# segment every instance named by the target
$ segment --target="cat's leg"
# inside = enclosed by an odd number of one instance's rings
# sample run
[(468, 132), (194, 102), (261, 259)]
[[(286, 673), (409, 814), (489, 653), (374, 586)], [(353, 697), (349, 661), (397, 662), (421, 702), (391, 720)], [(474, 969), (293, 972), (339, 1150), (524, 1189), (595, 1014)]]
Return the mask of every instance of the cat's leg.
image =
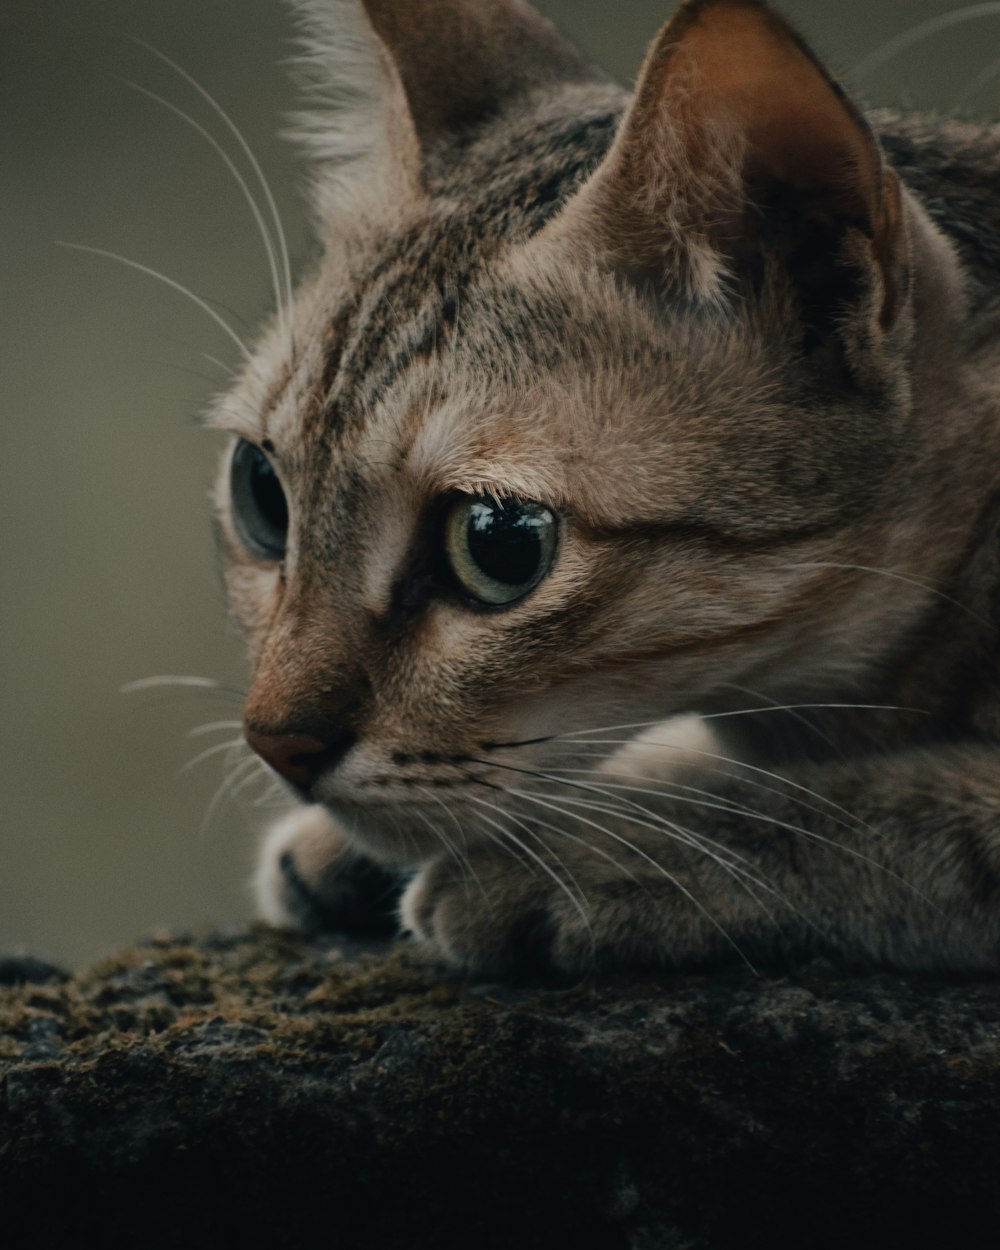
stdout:
[(541, 828), (529, 844), (522, 819), (516, 830), (522, 849), (494, 844), (471, 851), (468, 872), (443, 857), (424, 868), (407, 889), (402, 905), (404, 924), (458, 966), (474, 973), (500, 975), (541, 967), (576, 975), (601, 967), (697, 967), (737, 958), (761, 967), (822, 953), (851, 964), (921, 970), (981, 971), (1000, 969), (1000, 749), (976, 747), (790, 770), (784, 783), (763, 774), (730, 778), (706, 802), (643, 798), (642, 809), (612, 817), (608, 800), (598, 795), (586, 821), (567, 822), (564, 840)]
[(711, 780), (713, 765), (723, 750), (721, 742), (702, 717), (692, 713), (671, 718), (653, 725), (639, 734), (600, 764), (597, 771), (615, 783), (624, 783), (630, 780), (641, 783), (650, 781), (701, 784)]
[(397, 909), (402, 886), (400, 877), (356, 853), (332, 817), (320, 805), (295, 808), (271, 828), (262, 845), (253, 886), (259, 915), (270, 924), (307, 933), (340, 932), (359, 937), (390, 936), (398, 930)]

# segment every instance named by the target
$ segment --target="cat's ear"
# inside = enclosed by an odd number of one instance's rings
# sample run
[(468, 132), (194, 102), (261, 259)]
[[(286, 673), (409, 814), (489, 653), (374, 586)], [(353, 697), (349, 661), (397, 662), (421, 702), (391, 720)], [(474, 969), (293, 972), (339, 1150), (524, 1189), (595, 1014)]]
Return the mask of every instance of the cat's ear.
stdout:
[(428, 150), (443, 138), (500, 110), (505, 102), (538, 85), (600, 77), (538, 12), (522, 0), (291, 0), (302, 30), (304, 53), (299, 62), (314, 106), (299, 117), (298, 137), (306, 140), (315, 155), (333, 168), (353, 165), (352, 176), (357, 176), (357, 160), (374, 158), (383, 170), (419, 183), (419, 170)]
[(608, 156), (553, 228), (590, 242), (623, 269), (669, 294), (722, 302), (738, 290), (741, 301), (762, 281), (769, 257), (793, 281), (804, 321), (823, 334), (852, 301), (864, 299), (883, 328), (895, 317), (900, 286), (900, 191), (894, 172), (884, 165), (879, 147), (864, 118), (785, 21), (759, 0), (688, 0), (655, 39), (642, 70), (634, 98)]
[(298, 29), (299, 52), (295, 64), (306, 107), (293, 115), (294, 128), (289, 135), (305, 147), (313, 163), (313, 202), (321, 227), (343, 203), (355, 215), (364, 215), (364, 197), (391, 203), (405, 202), (421, 193), (419, 142), (396, 63), (375, 31), (360, 0), (291, 0)]
[(415, 127), (422, 142), (431, 146), (440, 134), (474, 123), (497, 110), (504, 101), (540, 85), (592, 76), (594, 71), (585, 66), (576, 50), (526, 0), (360, 0), (375, 31), (389, 50), (403, 84)]

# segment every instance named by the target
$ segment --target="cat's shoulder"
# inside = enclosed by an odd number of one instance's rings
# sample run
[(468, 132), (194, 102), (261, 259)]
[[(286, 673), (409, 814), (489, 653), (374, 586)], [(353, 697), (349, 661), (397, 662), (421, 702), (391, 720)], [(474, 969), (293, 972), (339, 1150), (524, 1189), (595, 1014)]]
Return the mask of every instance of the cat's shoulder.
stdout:
[(936, 225), (951, 239), (971, 274), (981, 283), (984, 295), (996, 302), (1000, 272), (1000, 123), (986, 123), (885, 109), (871, 112), (868, 117), (892, 164), (907, 186), (915, 193)]

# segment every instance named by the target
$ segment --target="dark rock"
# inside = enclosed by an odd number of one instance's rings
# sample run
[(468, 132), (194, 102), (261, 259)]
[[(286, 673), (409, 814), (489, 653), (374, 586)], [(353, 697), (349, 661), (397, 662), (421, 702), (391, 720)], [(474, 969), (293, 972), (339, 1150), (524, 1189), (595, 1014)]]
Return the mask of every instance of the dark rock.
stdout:
[(573, 1246), (651, 1250), (889, 1246), (993, 1248), (1000, 1234), (1000, 984), (876, 976), (847, 979), (820, 965), (783, 978), (629, 976), (570, 987), (466, 985), (404, 943), (374, 951), (264, 932), (193, 940), (154, 939), (63, 984), (22, 985), (0, 991), (0, 1219), (7, 1244), (78, 1245), (208, 1248), (236, 1245), (488, 1250)]
[(0, 985), (39, 984), (51, 981), (61, 982), (68, 979), (68, 974), (62, 970), (30, 955), (18, 955), (0, 955)]

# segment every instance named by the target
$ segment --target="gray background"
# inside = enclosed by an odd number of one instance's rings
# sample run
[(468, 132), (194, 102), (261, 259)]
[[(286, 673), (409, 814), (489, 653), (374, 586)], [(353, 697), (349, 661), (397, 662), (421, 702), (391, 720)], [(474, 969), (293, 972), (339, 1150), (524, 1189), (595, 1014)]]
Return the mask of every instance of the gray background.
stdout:
[[(206, 675), (238, 690), (244, 678), (240, 646), (228, 628), (207, 517), (218, 438), (195, 428), (194, 418), (225, 377), (202, 353), (235, 364), (235, 349), (196, 308), (164, 286), (104, 259), (58, 249), (61, 238), (123, 253), (228, 306), (234, 324), (250, 326), (269, 303), (268, 276), (248, 212), (220, 161), (196, 134), (121, 82), (134, 79), (209, 123), (211, 116), (193, 93), (127, 37), (139, 36), (177, 59), (222, 102), (246, 133), (275, 188), (294, 255), (306, 255), (296, 161), (274, 136), (294, 98), (281, 63), (289, 55), (287, 14), (279, 0), (0, 0), (0, 361), (3, 411), (0, 678), (0, 950), (22, 947), (74, 964), (160, 926), (198, 926), (238, 920), (248, 914), (247, 882), (264, 813), (252, 806), (253, 790), (206, 813), (225, 775), (221, 753), (183, 774), (184, 763), (228, 734), (187, 737), (194, 725), (238, 716), (238, 698), (189, 690), (119, 694), (122, 683), (154, 674)], [(961, 6), (930, 0), (788, 2), (782, 7), (863, 100), (1000, 116), (1000, 79), (986, 73), (1000, 55), (1000, 13), (937, 34), (902, 52), (872, 76), (856, 73), (867, 54), (931, 16), (956, 13)], [(633, 77), (646, 43), (671, 7), (666, 0), (548, 0), (543, 9), (622, 80)]]

